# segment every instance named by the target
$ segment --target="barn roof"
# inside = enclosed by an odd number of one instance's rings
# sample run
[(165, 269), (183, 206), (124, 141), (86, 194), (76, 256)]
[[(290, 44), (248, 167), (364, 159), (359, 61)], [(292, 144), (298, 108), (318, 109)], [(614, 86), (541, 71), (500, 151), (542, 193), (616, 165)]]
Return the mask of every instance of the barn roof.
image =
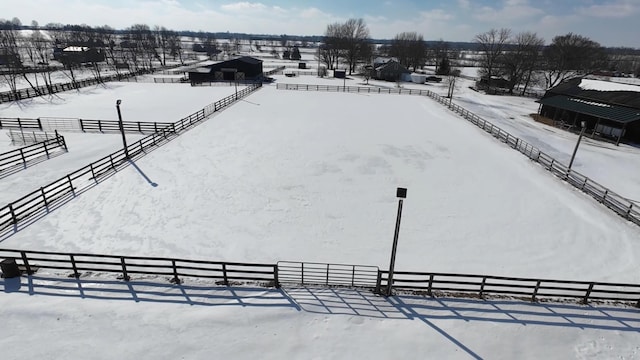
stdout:
[[(608, 104), (625, 106), (640, 109), (640, 86), (617, 84), (609, 82), (579, 78), (574, 78), (563, 82), (548, 91), (544, 98), (555, 95), (564, 95), (572, 97), (578, 97), (587, 100), (591, 100)], [(633, 91), (634, 87), (638, 90)]]
[(640, 109), (636, 109), (622, 106), (609, 104), (565, 95), (557, 95), (546, 97), (536, 102), (549, 106), (595, 117), (608, 120), (619, 123), (624, 124), (640, 120)]

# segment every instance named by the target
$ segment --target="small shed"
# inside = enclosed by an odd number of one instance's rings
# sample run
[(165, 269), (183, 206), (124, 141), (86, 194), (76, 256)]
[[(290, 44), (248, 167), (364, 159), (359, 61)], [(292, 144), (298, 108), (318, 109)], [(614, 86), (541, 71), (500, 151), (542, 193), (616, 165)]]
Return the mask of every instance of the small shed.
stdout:
[(237, 58), (201, 67), (189, 72), (189, 79), (191, 83), (241, 80), (260, 81), (263, 77), (263, 73), (262, 60), (247, 56)]
[(543, 98), (537, 101), (540, 105), (539, 115), (550, 120), (556, 125), (576, 130), (580, 128), (580, 124), (585, 121), (587, 132), (591, 137), (598, 136), (615, 140), (617, 145), (623, 139), (633, 142), (640, 142), (640, 86), (629, 85), (591, 79), (573, 78), (562, 83), (551, 89), (547, 90)]
[(338, 78), (342, 79), (346, 78), (346, 70), (335, 69), (334, 72), (334, 78)]

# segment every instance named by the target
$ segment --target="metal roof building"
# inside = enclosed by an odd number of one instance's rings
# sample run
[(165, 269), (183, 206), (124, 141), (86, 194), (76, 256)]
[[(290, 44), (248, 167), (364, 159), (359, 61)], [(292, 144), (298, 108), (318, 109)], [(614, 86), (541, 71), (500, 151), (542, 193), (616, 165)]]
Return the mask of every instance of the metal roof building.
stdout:
[(598, 136), (615, 140), (617, 144), (622, 140), (640, 143), (640, 86), (636, 87), (625, 85), (618, 88), (607, 82), (595, 80), (586, 80), (582, 78), (575, 78), (564, 82), (546, 92), (545, 96), (536, 102), (541, 104), (539, 114), (547, 118), (552, 119), (554, 124), (573, 129), (580, 129), (583, 121), (592, 138)]

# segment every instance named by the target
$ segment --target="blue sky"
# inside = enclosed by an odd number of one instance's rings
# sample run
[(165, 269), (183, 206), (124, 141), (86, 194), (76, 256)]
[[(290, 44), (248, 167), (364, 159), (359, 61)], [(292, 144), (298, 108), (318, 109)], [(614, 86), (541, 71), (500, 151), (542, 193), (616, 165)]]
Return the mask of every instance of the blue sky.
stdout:
[(392, 38), (395, 34), (406, 31), (415, 31), (422, 34), (426, 40), (471, 41), (475, 35), (493, 28), (509, 27), (514, 32), (533, 31), (550, 43), (553, 36), (571, 32), (587, 36), (605, 46), (626, 46), (640, 48), (640, 0), (376, 0), (367, 1), (299, 0), (214, 1), (210, 0), (23, 0), (15, 1), (1, 0), (0, 5), (0, 17), (9, 18), (18, 17), (25, 25), (36, 19), (41, 25), (50, 22), (96, 25), (108, 25), (118, 28), (124, 28), (136, 23), (165, 26), (177, 30), (224, 31), (269, 34), (321, 35), (329, 23), (340, 22), (352, 17), (365, 19), (373, 38)]

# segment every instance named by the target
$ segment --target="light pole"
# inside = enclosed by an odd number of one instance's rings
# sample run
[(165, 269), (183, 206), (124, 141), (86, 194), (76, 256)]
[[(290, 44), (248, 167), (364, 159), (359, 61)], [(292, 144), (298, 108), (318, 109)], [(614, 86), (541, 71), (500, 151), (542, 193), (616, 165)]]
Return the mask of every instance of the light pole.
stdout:
[(392, 294), (393, 278), (397, 246), (400, 227), (401, 217), (402, 213), (403, 199), (406, 198), (407, 188), (397, 188), (397, 193), (396, 195), (399, 199), (397, 216), (394, 237), (392, 248), (387, 288), (385, 294), (387, 296), (391, 296)]
[(571, 170), (572, 165), (574, 161), (580, 142), (584, 133), (586, 129), (586, 121), (581, 121), (581, 126), (582, 128), (578, 139), (576, 144), (567, 170)]
[(122, 136), (123, 144), (124, 148), (125, 156), (128, 160), (129, 157), (126, 140), (124, 128), (121, 114), (120, 105), (122, 101), (119, 98), (116, 102), (116, 106), (119, 120), (119, 128), (121, 132)]

